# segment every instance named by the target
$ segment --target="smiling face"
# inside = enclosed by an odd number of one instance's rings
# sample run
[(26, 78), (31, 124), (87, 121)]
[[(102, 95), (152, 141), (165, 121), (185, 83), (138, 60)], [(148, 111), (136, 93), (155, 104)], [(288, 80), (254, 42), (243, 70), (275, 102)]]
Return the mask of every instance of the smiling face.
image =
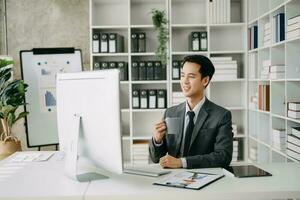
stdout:
[(209, 77), (207, 76), (203, 78), (199, 71), (199, 70), (201, 66), (195, 63), (189, 62), (185, 62), (182, 68), (181, 73), (181, 77), (180, 82), (182, 91), (186, 98), (195, 99), (199, 99), (201, 100), (203, 96), (205, 87), (208, 83), (209, 81)]

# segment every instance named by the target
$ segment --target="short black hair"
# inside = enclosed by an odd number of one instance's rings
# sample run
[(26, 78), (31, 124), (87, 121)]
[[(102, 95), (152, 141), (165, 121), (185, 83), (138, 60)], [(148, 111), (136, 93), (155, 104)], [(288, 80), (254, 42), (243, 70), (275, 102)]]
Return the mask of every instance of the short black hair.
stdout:
[(200, 78), (203, 78), (207, 76), (209, 76), (209, 83), (212, 78), (215, 71), (215, 68), (213, 64), (210, 60), (210, 59), (205, 56), (201, 55), (190, 55), (185, 57), (182, 63), (182, 64), (181, 68), (187, 62), (195, 63), (199, 65), (200, 65), (199, 72), (200, 73), (202, 77)]

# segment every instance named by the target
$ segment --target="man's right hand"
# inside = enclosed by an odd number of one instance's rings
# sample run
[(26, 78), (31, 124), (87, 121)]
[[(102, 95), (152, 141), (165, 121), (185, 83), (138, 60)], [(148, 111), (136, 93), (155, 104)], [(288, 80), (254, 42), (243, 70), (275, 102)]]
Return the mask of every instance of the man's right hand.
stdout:
[(155, 128), (154, 133), (154, 138), (156, 143), (159, 144), (161, 143), (163, 138), (166, 133), (166, 125), (164, 120), (162, 120), (156, 124), (155, 125), (154, 130)]

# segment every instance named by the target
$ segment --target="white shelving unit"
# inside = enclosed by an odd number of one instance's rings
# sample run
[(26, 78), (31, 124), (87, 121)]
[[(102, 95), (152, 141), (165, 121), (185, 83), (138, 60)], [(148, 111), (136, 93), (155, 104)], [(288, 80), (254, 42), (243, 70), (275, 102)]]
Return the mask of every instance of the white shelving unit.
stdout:
[[(287, 20), (292, 17), (300, 15), (300, 1), (294, 0), (268, 0), (264, 1), (254, 0), (248, 0), (248, 21), (247, 26), (258, 25), (258, 48), (248, 51), (248, 56), (257, 55), (257, 60), (255, 64), (256, 72), (255, 77), (248, 79), (249, 88), (248, 101), (250, 104), (250, 98), (257, 90), (259, 84), (267, 84), (270, 88), (270, 110), (266, 111), (253, 108), (249, 108), (249, 140), (248, 144), (249, 150), (249, 161), (261, 163), (268, 162), (284, 162), (297, 161), (287, 155), (285, 149), (280, 150), (273, 146), (272, 136), (272, 129), (285, 129), (286, 135), (291, 133), (291, 127), (300, 126), (300, 120), (287, 118), (287, 102), (296, 101), (300, 101), (300, 65), (299, 67), (300, 59), (299, 55), (300, 47), (300, 37), (275, 43), (273, 39), (271, 44), (267, 46), (263, 46), (263, 30), (266, 23), (270, 22), (271, 26), (271, 32), (274, 38), (274, 25), (272, 22), (273, 16), (281, 12), (285, 13), (285, 31), (287, 26)], [(271, 60), (271, 65), (286, 65), (285, 78), (274, 80), (260, 78), (260, 72), (262, 68), (262, 62), (265, 60)], [(253, 154), (256, 152), (257, 159), (253, 159)], [(249, 68), (252, 67), (248, 62)]]
[[(179, 80), (172, 80), (172, 69), (170, 64), (174, 60), (181, 60), (187, 55), (199, 54), (211, 57), (231, 56), (235, 60), (237, 60), (239, 73), (237, 79), (212, 81), (206, 90), (207, 97), (214, 102), (232, 111), (233, 123), (238, 125), (238, 134), (235, 140), (239, 140), (239, 161), (246, 161), (247, 149), (247, 116), (247, 82), (247, 23), (246, 19), (247, 13), (247, 4), (246, 0), (231, 0), (231, 23), (225, 24), (209, 24), (209, 0), (115, 0), (90, 0), (90, 52), (92, 52), (92, 33), (97, 32), (117, 32), (125, 37), (125, 53), (110, 54), (100, 53), (95, 54), (91, 53), (91, 71), (93, 68), (93, 61), (123, 61), (128, 62), (128, 69), (129, 81), (121, 81), (121, 98), (123, 138), (123, 149), (125, 162), (133, 163), (133, 145), (136, 141), (149, 140), (153, 133), (153, 125), (162, 118), (165, 109), (132, 109), (132, 89), (167, 89), (167, 107), (172, 106), (172, 92), (181, 91)], [(165, 81), (133, 81), (131, 78), (131, 65), (132, 61), (151, 60), (157, 60), (154, 53), (158, 43), (150, 12), (154, 8), (166, 11), (169, 22), (169, 30), (170, 34), (168, 54), (169, 56)], [(191, 52), (188, 48), (188, 35), (193, 31), (207, 31), (208, 41), (208, 51)], [(131, 53), (131, 40), (130, 36), (132, 31), (146, 32), (146, 53)]]

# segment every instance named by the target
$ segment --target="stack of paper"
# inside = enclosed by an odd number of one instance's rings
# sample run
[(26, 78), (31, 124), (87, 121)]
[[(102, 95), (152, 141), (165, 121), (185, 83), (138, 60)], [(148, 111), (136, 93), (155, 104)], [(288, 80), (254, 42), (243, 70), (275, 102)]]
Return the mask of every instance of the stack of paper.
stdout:
[(286, 149), (286, 130), (284, 129), (274, 129), (272, 130), (273, 140), (273, 147), (277, 149), (282, 150), (282, 151)]
[(295, 38), (300, 37), (300, 15), (297, 15), (297, 16), (290, 18), (287, 20), (287, 24), (286, 37), (287, 39), (291, 39)]
[(215, 69), (215, 73), (213, 76), (212, 80), (216, 81), (217, 80), (228, 80), (237, 79), (237, 73), (238, 75), (237, 68), (237, 62), (236, 60), (232, 60), (232, 57), (211, 57), (211, 60), (214, 65)]
[(149, 164), (149, 148), (148, 141), (140, 141), (142, 142), (137, 142), (133, 144), (133, 165), (145, 164)]

